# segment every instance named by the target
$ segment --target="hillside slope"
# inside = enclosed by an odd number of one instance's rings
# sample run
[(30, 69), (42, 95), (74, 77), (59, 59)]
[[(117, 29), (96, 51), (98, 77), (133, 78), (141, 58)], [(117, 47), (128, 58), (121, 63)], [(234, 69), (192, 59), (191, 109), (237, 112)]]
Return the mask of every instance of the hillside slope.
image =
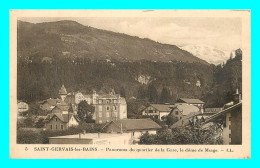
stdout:
[(132, 61), (144, 59), (146, 60), (167, 62), (171, 61), (188, 62), (196, 62), (204, 64), (208, 64), (207, 62), (197, 57), (186, 51), (181, 49), (174, 45), (163, 44), (147, 39), (143, 39), (136, 37), (118, 33), (98, 29), (82, 25), (74, 21), (62, 21), (42, 23), (34, 24), (26, 22), (18, 21), (18, 58), (42, 59), (44, 57), (58, 58), (69, 57), (81, 57), (88, 58), (92, 60), (108, 59), (112, 59), (126, 61)]

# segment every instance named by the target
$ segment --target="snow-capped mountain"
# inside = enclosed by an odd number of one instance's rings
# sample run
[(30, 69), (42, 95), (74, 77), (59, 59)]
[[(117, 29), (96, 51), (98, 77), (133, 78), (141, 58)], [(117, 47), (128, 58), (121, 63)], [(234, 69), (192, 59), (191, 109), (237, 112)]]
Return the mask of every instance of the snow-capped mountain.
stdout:
[(211, 63), (216, 65), (225, 62), (229, 57), (230, 55), (231, 54), (226, 51), (222, 51), (211, 46), (207, 45), (188, 45), (184, 46), (180, 46), (180, 48), (187, 51), (191, 53), (197, 57), (206, 61), (209, 63)]

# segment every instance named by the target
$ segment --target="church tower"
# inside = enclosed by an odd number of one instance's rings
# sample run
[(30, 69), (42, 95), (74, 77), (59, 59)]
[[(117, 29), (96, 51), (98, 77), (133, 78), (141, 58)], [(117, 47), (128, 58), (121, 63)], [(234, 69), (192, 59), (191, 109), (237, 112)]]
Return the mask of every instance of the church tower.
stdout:
[(59, 89), (59, 94), (62, 100), (63, 101), (64, 101), (67, 95), (67, 93), (66, 89), (64, 85), (63, 84), (60, 90)]

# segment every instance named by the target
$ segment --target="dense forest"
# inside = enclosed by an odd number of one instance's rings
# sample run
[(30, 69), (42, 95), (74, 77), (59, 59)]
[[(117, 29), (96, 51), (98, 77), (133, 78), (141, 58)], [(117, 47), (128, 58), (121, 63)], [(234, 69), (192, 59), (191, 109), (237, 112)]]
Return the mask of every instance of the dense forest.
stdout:
[[(113, 87), (118, 94), (124, 92), (124, 96), (128, 99), (134, 96), (139, 99), (148, 99), (149, 102), (164, 103), (172, 103), (177, 99), (181, 97), (195, 98), (199, 98), (205, 101), (208, 106), (221, 106), (232, 99), (232, 95), (237, 87), (241, 91), (242, 73), (242, 51), (239, 49), (234, 57), (229, 59), (224, 65), (210, 66), (197, 63), (187, 63), (174, 61), (170, 63), (148, 61), (144, 60), (131, 62), (122, 62), (116, 61), (112, 62), (102, 61), (93, 61), (83, 58), (73, 59), (66, 59), (56, 60), (52, 62), (32, 62), (22, 61), (18, 62), (18, 99), (30, 102), (41, 100), (52, 97), (53, 98), (58, 97), (58, 91), (63, 83), (69, 92), (76, 91), (81, 91), (85, 93), (90, 93), (94, 90), (101, 92), (107, 92)], [(149, 76), (149, 81), (145, 84), (137, 79), (141, 76)], [(200, 87), (196, 85), (196, 81), (200, 81), (201, 85)]]

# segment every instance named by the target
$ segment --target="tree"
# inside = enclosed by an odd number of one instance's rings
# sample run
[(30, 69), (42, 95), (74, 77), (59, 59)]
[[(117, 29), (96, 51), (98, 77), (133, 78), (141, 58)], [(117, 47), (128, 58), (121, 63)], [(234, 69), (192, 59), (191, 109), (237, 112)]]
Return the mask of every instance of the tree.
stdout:
[(155, 135), (151, 135), (147, 133), (143, 134), (140, 138), (140, 144), (152, 145), (156, 144), (156, 140), (157, 136)]
[(142, 85), (138, 88), (137, 98), (140, 99), (145, 99), (146, 97), (146, 92), (145, 87), (146, 86)]
[(157, 103), (158, 99), (158, 93), (156, 87), (152, 84), (151, 83), (148, 87), (148, 91), (147, 92), (149, 100), (149, 102), (156, 103)]
[(121, 87), (120, 92), (120, 96), (126, 98), (125, 90), (124, 87)]
[(34, 127), (34, 122), (32, 118), (31, 117), (27, 117), (24, 121), (25, 127), (30, 127), (28, 128), (33, 127)]
[(70, 113), (74, 113), (74, 111), (71, 103), (70, 103), (68, 111)]
[(81, 101), (78, 105), (78, 113), (77, 111), (78, 117), (81, 119), (79, 120), (86, 121), (92, 120), (92, 119), (94, 111), (94, 107), (90, 105), (84, 100), (85, 101)]
[(36, 122), (35, 126), (38, 128), (43, 128), (45, 124), (44, 123), (44, 119), (42, 118), (38, 118), (40, 119)]
[(34, 103), (30, 103), (32, 104), (29, 104), (29, 109), (26, 113), (29, 115), (27, 116), (39, 115), (41, 110), (38, 104)]
[(173, 125), (174, 123), (178, 121), (178, 118), (176, 117), (171, 116), (173, 115), (167, 115), (165, 121), (165, 123), (169, 126)]
[(164, 87), (163, 88), (161, 92), (160, 99), (160, 103), (169, 103), (171, 100), (171, 96), (169, 91), (168, 88)]

